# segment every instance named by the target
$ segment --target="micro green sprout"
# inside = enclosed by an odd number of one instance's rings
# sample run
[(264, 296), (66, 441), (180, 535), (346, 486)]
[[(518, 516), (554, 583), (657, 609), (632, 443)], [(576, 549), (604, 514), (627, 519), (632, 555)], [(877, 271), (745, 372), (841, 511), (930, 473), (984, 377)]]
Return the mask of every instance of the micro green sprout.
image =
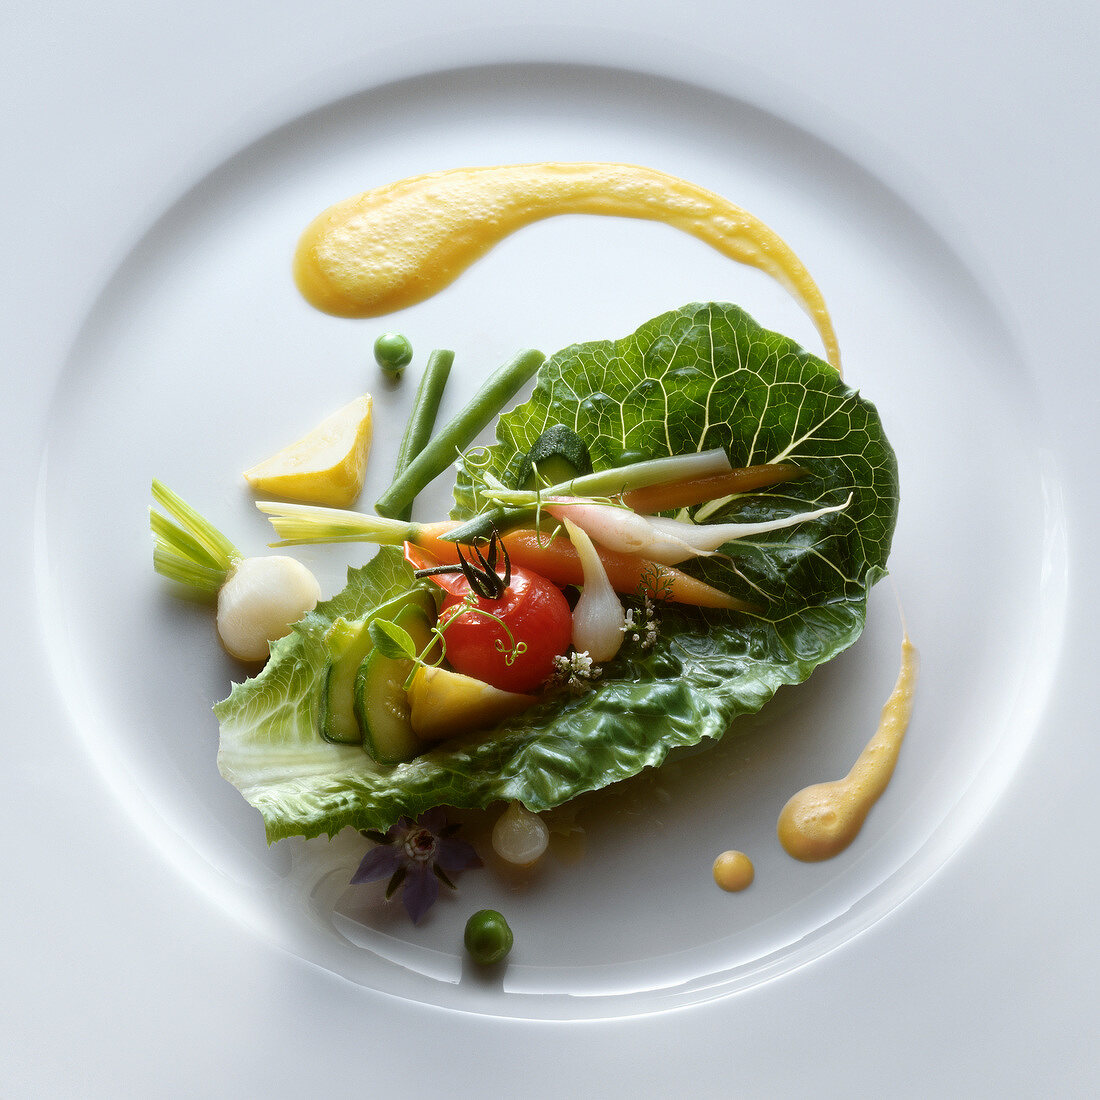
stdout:
[[(509, 638), (507, 644), (501, 637), (495, 640), (495, 649), (504, 656), (505, 662), (510, 667), (527, 649), (526, 643), (518, 640), (508, 626), (501, 618), (479, 606), (477, 593), (471, 592), (439, 618), (432, 628), (430, 641), (418, 652), (411, 636), (398, 624), (388, 620), (377, 619), (371, 622), (368, 628), (373, 643), (384, 656), (395, 659), (408, 659), (412, 665), (403, 685), (403, 690), (408, 691), (419, 666), (439, 667), (446, 658), (446, 629), (460, 616), (471, 613), (497, 623)], [(420, 576), (432, 572), (426, 570), (416, 574)], [(434, 659), (428, 658), (434, 653)]]

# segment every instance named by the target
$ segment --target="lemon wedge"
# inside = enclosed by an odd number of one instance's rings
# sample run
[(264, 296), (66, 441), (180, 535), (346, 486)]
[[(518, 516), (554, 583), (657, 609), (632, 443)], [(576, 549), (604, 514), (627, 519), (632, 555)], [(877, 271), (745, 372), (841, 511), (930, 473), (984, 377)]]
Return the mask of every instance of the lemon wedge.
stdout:
[(313, 504), (345, 508), (355, 502), (363, 487), (367, 458), (372, 438), (372, 397), (364, 394), (328, 417), (305, 436), (244, 472), (244, 477), (255, 490)]

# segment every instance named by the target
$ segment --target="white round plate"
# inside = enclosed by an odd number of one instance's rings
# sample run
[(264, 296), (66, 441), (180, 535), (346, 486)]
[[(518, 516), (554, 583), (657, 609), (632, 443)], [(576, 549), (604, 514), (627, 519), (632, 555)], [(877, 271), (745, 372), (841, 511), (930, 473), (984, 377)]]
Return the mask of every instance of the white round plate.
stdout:
[[(125, 771), (146, 802), (135, 814), (158, 813), (239, 892), (232, 905), (272, 908), (288, 948), (376, 989), (451, 1007), (521, 1016), (623, 1015), (720, 995), (781, 972), (852, 936), (922, 883), (995, 795), (985, 773), (992, 760), (1002, 776), (1041, 708), (1063, 608), (1056, 554), (1062, 517), (1053, 509), (1023, 528), (1011, 517), (1017, 497), (1050, 498), (1058, 476), (1041, 461), (1050, 444), (1028, 419), (1037, 392), (981, 286), (926, 222), (871, 174), (817, 138), (744, 101), (646, 74), (584, 65), (498, 65), (434, 72), (337, 101), (261, 137), (194, 185), (131, 250), (90, 313), (57, 388), (40, 491), (42, 554), (53, 563), (41, 599), (59, 689), (105, 771)], [(337, 860), (328, 844), (264, 846), (259, 819), (215, 772), (216, 725), (209, 706), (245, 674), (218, 650), (206, 611), (173, 601), (151, 569), (144, 520), (150, 477), (161, 477), (247, 548), (273, 539), (238, 473), (365, 389), (375, 392), (377, 424), (365, 501), (385, 488), (414, 390), (415, 370), (394, 386), (369, 361), (374, 335), (397, 325), (419, 349), (453, 347), (457, 365), (447, 404), (455, 408), (512, 349), (624, 335), (652, 315), (696, 299), (735, 300), (769, 326), (813, 341), (808, 322), (777, 288), (660, 225), (576, 217), (524, 230), (438, 298), (381, 321), (350, 323), (316, 313), (300, 301), (287, 267), (299, 231), (326, 204), (366, 186), (448, 166), (599, 157), (673, 170), (755, 210), (795, 245), (827, 292), (844, 344), (848, 375), (878, 405), (897, 449), (904, 490), (890, 585), (876, 593), (863, 643), (709, 751), (646, 776), (592, 808), (580, 864), (553, 861), (523, 886), (471, 874), (420, 929), (376, 902), (382, 887), (349, 892), (330, 921), (331, 878), (348, 879), (366, 844), (342, 837)], [(857, 844), (837, 860), (810, 867), (789, 861), (774, 836), (778, 809), (803, 784), (844, 775), (873, 729), (896, 672), (901, 632), (896, 600), (925, 659), (918, 712), (897, 776)], [(506, 910), (521, 940), (495, 991), (464, 970), (460, 934), (465, 915), (484, 906)], [(753, 889), (736, 898), (715, 889), (711, 860), (731, 846), (749, 852), (759, 868)], [(302, 553), (332, 595), (369, 547)], [(976, 581), (966, 566), (981, 545), (984, 573)], [(997, 396), (977, 422), (973, 405), (992, 389)], [(1013, 460), (1025, 473), (1010, 483), (1000, 473)], [(963, 477), (967, 493), (945, 493)]]
[[(701, 75), (589, 57), (424, 64), (323, 97), (303, 95), (193, 169), (99, 272), (63, 364), (42, 381), (42, 433), (28, 442), (41, 458), (33, 506), (36, 574), (32, 609), (45, 651), (43, 689), (59, 702), (120, 822), (209, 910), (204, 920), (243, 928), (244, 950), (335, 976), (341, 1004), (360, 995), (392, 1010), (384, 1041), (411, 1050), (396, 1021), (430, 1020), (452, 1036), (501, 1035), (525, 1021), (574, 1021), (622, 1029), (669, 1010), (672, 1029), (765, 996), (825, 957), (868, 955), (868, 936), (982, 833), (1048, 718), (1067, 630), (1066, 446), (1045, 417), (1044, 375), (988, 269), (943, 235), (937, 198), (903, 193), (877, 146), (835, 142), (831, 125), (792, 121), (779, 104)], [(778, 286), (658, 224), (586, 217), (550, 219), (513, 236), (438, 297), (380, 321), (338, 321), (306, 306), (288, 274), (298, 232), (328, 203), (384, 181), (449, 167), (539, 160), (604, 160), (643, 163), (695, 181), (754, 211), (795, 247), (823, 289), (840, 335), (847, 380), (877, 405), (899, 460), (903, 500), (888, 579), (875, 589), (861, 642), (705, 751), (691, 753), (583, 805), (584, 854), (553, 854), (528, 877), (471, 870), (416, 929), (377, 887), (347, 887), (365, 844), (357, 835), (265, 845), (260, 817), (216, 771), (217, 725), (210, 706), (246, 673), (217, 647), (208, 610), (174, 598), (152, 569), (146, 518), (151, 477), (162, 478), (244, 547), (260, 549), (272, 536), (239, 473), (362, 391), (374, 393), (376, 432), (363, 506), (384, 487), (424, 357), (432, 347), (453, 347), (457, 362), (441, 416), (457, 409), (479, 379), (521, 345), (552, 351), (574, 341), (621, 337), (652, 316), (693, 300), (727, 300), (819, 352), (812, 326)], [(903, 619), (923, 658), (916, 713), (893, 781), (850, 850), (814, 866), (791, 861), (775, 839), (776, 815), (789, 795), (807, 783), (842, 776), (872, 732), (897, 672)], [(485, 974), (465, 960), (460, 941), (466, 915), (485, 905), (506, 912), (517, 939), (508, 967)], [(383, 380), (370, 358), (372, 339), (385, 328), (406, 332), (418, 352), (414, 367), (398, 385)], [(751, 854), (757, 881), (741, 895), (721, 893), (709, 875), (713, 856), (731, 846)], [(330, 595), (370, 548), (326, 547), (300, 552)], [(438, 484), (420, 501), (421, 518), (445, 514), (449, 485)], [(289, 996), (275, 969), (268, 997)]]

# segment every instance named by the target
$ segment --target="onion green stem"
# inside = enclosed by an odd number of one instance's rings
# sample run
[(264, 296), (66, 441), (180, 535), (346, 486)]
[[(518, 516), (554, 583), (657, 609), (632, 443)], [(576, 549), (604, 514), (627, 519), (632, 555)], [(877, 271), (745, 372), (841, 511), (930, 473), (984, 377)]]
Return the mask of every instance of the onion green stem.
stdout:
[(472, 474), (480, 483), (479, 496), (494, 506), (442, 536), (450, 541), (469, 542), (476, 538), (489, 537), (493, 528), (502, 531), (520, 524), (530, 523), (537, 515), (540, 502), (550, 496), (569, 496), (610, 498), (626, 491), (730, 472), (731, 466), (723, 448), (653, 459), (579, 476), (570, 481), (534, 490), (511, 490), (494, 485), (483, 475)]
[(423, 529), (422, 525), (403, 520), (340, 509), (260, 500), (256, 505), (259, 510), (267, 515), (280, 539), (271, 546), (286, 546), (320, 542), (368, 542), (385, 545), (398, 545), (406, 541), (415, 542)]
[(599, 497), (612, 497), (630, 490), (727, 472), (732, 469), (724, 449), (717, 448), (712, 450), (658, 458), (619, 467), (614, 467), (588, 474), (539, 490), (513, 490), (488, 488), (481, 492), (484, 497), (501, 504), (514, 507), (534, 507), (541, 498), (556, 496)]
[(212, 596), (222, 587), (229, 572), (244, 557), (235, 545), (196, 510), (158, 480), (152, 480), (152, 494), (155, 501), (172, 519), (150, 509), (150, 526), (154, 539), (154, 568), (161, 575)]

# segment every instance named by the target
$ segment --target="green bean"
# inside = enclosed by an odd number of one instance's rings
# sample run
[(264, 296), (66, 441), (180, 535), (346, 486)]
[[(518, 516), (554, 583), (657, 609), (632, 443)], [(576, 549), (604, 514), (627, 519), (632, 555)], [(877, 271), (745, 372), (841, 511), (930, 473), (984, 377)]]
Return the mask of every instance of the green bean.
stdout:
[(534, 374), (545, 358), (540, 351), (524, 350), (494, 372), (464, 409), (437, 433), (375, 504), (379, 515), (390, 517), (399, 515), (431, 481), (450, 466), (458, 456), (496, 416), (504, 406)]
[[(454, 351), (439, 349), (431, 353), (418, 387), (411, 412), (395, 463), (394, 481), (400, 476), (429, 441), (434, 427), (440, 403), (454, 359)], [(395, 518), (406, 520), (411, 519), (412, 505), (411, 499)]]

